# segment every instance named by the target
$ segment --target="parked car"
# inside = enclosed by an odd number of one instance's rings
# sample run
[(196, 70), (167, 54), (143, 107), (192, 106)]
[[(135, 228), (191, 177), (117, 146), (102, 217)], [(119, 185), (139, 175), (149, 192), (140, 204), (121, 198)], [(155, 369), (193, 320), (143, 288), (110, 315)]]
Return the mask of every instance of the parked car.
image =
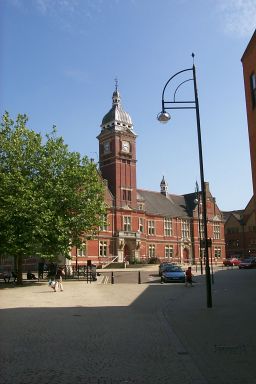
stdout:
[(235, 257), (230, 257), (232, 258), (227, 258), (223, 260), (223, 265), (226, 266), (240, 266), (238, 265), (242, 262), (241, 261), (240, 259)]
[(161, 277), (164, 270), (169, 266), (175, 265), (174, 263), (168, 262), (162, 262), (159, 266), (159, 276)]
[(249, 257), (251, 258), (247, 258), (241, 261), (239, 265), (239, 269), (249, 269), (256, 268), (256, 257)]
[(185, 282), (185, 273), (180, 266), (174, 265), (170, 265), (166, 267), (162, 273), (161, 279), (161, 283), (176, 282), (186, 283)]

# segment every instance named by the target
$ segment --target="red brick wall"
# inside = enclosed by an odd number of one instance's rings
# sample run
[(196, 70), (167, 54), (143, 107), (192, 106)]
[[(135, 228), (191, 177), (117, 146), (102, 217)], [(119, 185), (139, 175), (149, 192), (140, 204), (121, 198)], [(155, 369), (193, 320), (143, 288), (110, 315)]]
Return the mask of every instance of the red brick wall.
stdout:
[(253, 187), (254, 195), (256, 195), (256, 105), (253, 109), (251, 98), (250, 77), (253, 72), (256, 74), (256, 30), (246, 49), (242, 58), (243, 69), (244, 79), (244, 83), (246, 103), (247, 114), (248, 126), (249, 140), (251, 160), (252, 173)]

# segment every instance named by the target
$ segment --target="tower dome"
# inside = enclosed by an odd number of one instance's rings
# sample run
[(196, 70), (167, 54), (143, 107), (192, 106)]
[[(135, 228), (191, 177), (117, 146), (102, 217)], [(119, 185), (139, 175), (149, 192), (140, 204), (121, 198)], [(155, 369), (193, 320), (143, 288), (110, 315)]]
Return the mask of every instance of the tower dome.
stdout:
[(101, 126), (102, 129), (109, 128), (113, 128), (113, 126), (115, 130), (118, 130), (133, 129), (133, 124), (131, 118), (129, 114), (123, 110), (123, 108), (121, 104), (121, 98), (116, 84), (116, 88), (112, 96), (112, 107), (110, 110), (103, 118)]

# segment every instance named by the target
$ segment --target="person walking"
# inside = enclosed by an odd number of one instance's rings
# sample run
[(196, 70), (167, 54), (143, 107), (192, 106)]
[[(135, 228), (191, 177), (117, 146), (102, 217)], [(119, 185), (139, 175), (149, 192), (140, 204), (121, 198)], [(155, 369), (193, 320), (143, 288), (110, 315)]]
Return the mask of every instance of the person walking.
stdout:
[(64, 268), (62, 267), (58, 267), (57, 270), (55, 278), (55, 281), (54, 292), (57, 292), (58, 290), (63, 291), (64, 289), (63, 290), (62, 278), (65, 274), (64, 272)]
[(188, 287), (188, 285), (192, 287), (193, 286), (192, 283), (192, 276), (193, 278), (191, 267), (188, 267), (185, 273), (186, 277), (186, 281), (185, 286)]

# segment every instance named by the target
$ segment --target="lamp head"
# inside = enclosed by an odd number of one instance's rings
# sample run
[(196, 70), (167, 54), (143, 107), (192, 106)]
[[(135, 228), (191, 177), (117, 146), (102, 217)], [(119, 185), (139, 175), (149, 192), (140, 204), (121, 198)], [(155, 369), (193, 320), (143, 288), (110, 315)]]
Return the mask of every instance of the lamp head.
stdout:
[(160, 112), (157, 116), (158, 121), (162, 123), (167, 123), (171, 118), (170, 114), (164, 110)]

